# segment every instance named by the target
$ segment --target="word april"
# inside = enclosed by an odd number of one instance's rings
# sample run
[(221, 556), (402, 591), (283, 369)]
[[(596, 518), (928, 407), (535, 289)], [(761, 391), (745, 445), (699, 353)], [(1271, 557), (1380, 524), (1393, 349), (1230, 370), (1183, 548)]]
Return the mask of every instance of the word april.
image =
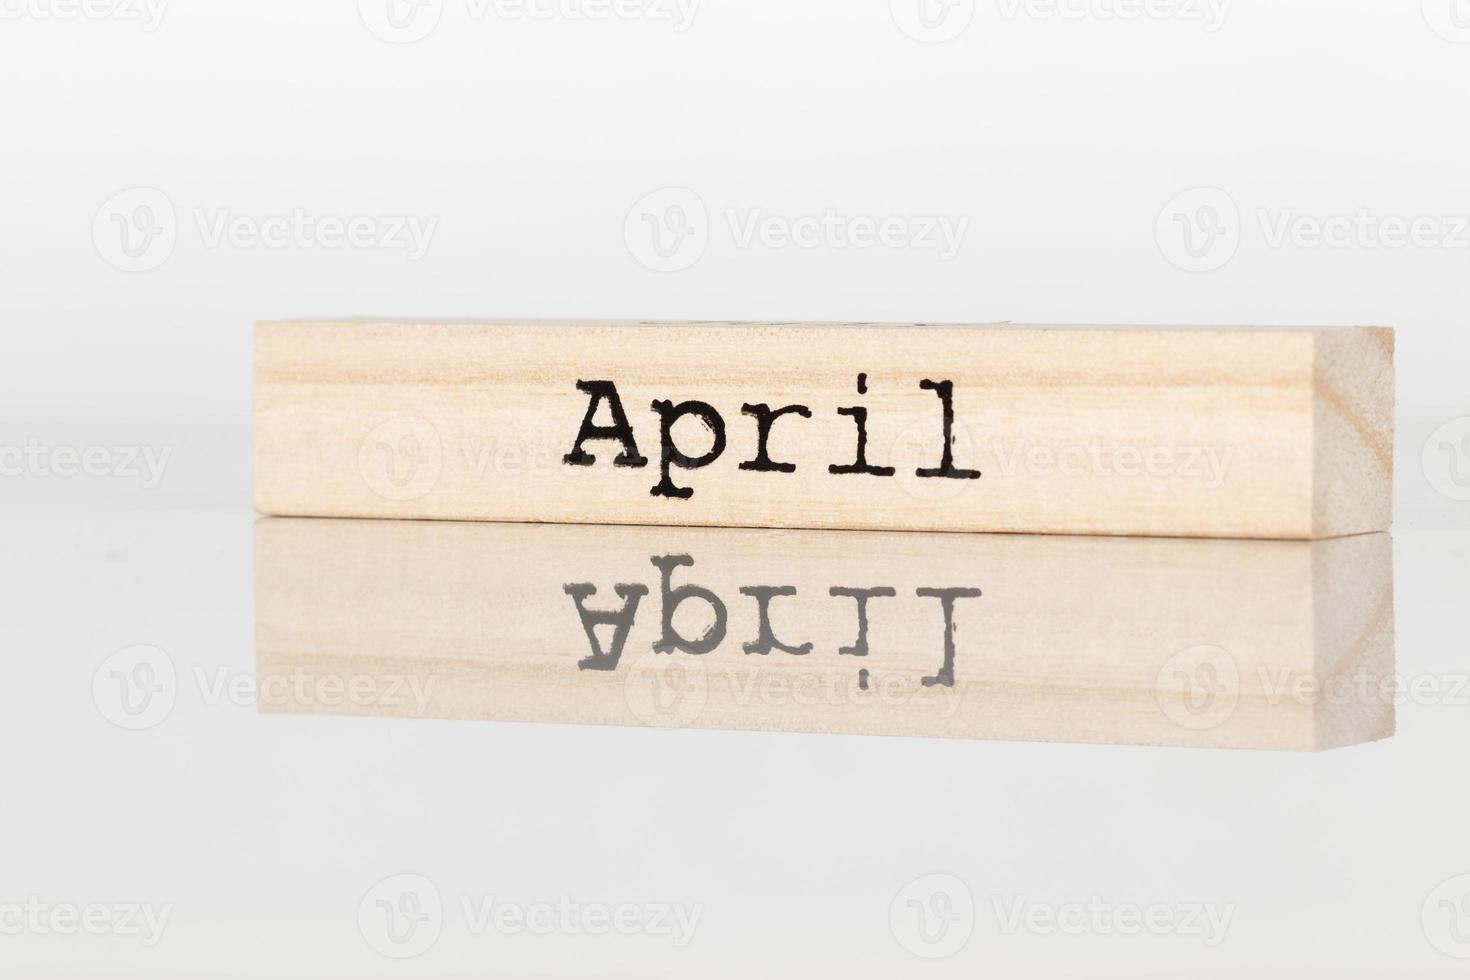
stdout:
[[(656, 654), (705, 656), (719, 649), (726, 639), (729, 619), (727, 601), (710, 589), (690, 581), (674, 587), (673, 576), (677, 569), (692, 569), (696, 560), (689, 554), (650, 555), (649, 562), (659, 570), (660, 632), (651, 649)], [(650, 586), (640, 582), (619, 582), (611, 589), (622, 602), (618, 608), (589, 609), (588, 600), (598, 596), (598, 586), (591, 582), (564, 583), (563, 591), (571, 597), (592, 653), (578, 662), (578, 670), (616, 671), (643, 598), (650, 594)], [(799, 598), (797, 586), (752, 585), (739, 587), (739, 594), (755, 601), (759, 622), (756, 638), (741, 645), (744, 655), (769, 656), (774, 651), (802, 658), (812, 653), (816, 645), (809, 639), (799, 643), (786, 643), (777, 637), (770, 609), (775, 598)], [(942, 664), (934, 674), (920, 679), (922, 687), (955, 687), (956, 630), (955, 607), (958, 600), (981, 598), (981, 589), (968, 587), (922, 588), (915, 589), (916, 597), (938, 599), (943, 624)], [(855, 601), (855, 642), (837, 647), (838, 655), (866, 658), (869, 654), (870, 600), (895, 599), (899, 591), (893, 586), (859, 587), (834, 585), (825, 591), (830, 598)], [(686, 637), (673, 625), (677, 609), (686, 602), (705, 605), (712, 623), (699, 637)], [(599, 626), (612, 626), (610, 647), (605, 651), (594, 629)], [(868, 670), (859, 670), (859, 688), (866, 691)]]
[[(649, 490), (652, 496), (679, 499), (692, 498), (694, 489), (677, 485), (672, 476), (673, 469), (694, 470), (710, 466), (724, 454), (727, 444), (725, 419), (711, 404), (698, 400), (673, 401), (658, 399), (650, 403), (659, 423), (659, 481)], [(589, 404), (571, 451), (563, 457), (563, 463), (572, 466), (593, 466), (598, 458), (585, 449), (588, 442), (611, 441), (622, 446), (612, 465), (637, 469), (650, 464), (640, 451), (616, 384), (609, 380), (576, 381), (577, 390), (589, 396)], [(739, 470), (778, 474), (795, 473), (796, 464), (772, 459), (769, 446), (772, 429), (783, 417), (812, 418), (811, 408), (797, 403), (774, 408), (765, 403), (744, 403), (740, 412), (754, 420), (757, 438), (756, 458), (739, 463)], [(942, 436), (935, 467), (919, 467), (914, 474), (921, 478), (972, 480), (982, 476), (978, 470), (955, 467), (953, 458), (954, 392), (953, 381), (922, 379), (918, 387), (937, 396), (943, 424)], [(855, 428), (852, 461), (829, 464), (827, 473), (839, 476), (895, 477), (894, 467), (871, 464), (867, 457), (868, 409), (861, 405), (838, 408), (838, 414), (852, 419)], [(712, 445), (700, 455), (691, 455), (677, 446), (673, 433), (676, 423), (686, 417), (698, 420), (713, 437)], [(598, 424), (594, 419), (605, 402), (611, 417), (611, 424)], [(857, 394), (867, 394), (867, 374), (857, 375)]]

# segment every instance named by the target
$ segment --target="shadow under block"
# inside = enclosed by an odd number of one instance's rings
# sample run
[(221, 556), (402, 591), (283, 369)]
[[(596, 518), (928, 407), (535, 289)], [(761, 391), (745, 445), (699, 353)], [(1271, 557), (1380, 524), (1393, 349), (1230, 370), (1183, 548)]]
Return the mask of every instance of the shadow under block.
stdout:
[(386, 322), (356, 321), (258, 323), (254, 336), (254, 467), (256, 508), (270, 515), (669, 525), (1153, 535), (1309, 539), (1385, 530), (1389, 528), (1393, 418), (1393, 331), (1385, 328), (1194, 328), (682, 323)]
[(1386, 738), (1395, 731), (1394, 674), (1391, 539), (1383, 533), (1312, 542), (833, 532), (266, 518), (255, 526), (258, 703), (263, 712), (1192, 746), (1316, 750)]

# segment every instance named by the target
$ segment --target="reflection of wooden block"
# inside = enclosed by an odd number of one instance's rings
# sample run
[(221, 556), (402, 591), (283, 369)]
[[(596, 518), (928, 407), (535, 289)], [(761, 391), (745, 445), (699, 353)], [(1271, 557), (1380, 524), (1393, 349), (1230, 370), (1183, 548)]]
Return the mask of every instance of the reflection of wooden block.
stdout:
[(1299, 542), (589, 527), (417, 522), (266, 519), (256, 530), (257, 669), (261, 710), (531, 721), (1314, 750), (1386, 737), (1393, 732), (1393, 632), (1390, 539), (1382, 534)]
[(255, 492), (257, 507), (267, 514), (593, 523), (1309, 538), (1386, 530), (1390, 522), (1393, 385), (1391, 329), (1212, 329), (723, 324), (339, 323), (260, 323), (255, 338)]

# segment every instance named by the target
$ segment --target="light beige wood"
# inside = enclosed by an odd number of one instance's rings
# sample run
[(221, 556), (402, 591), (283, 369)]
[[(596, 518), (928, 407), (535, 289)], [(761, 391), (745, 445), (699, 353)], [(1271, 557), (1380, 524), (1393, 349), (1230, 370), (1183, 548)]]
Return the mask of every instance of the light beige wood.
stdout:
[[(1380, 693), (1394, 677), (1391, 541), (1382, 533), (1315, 542), (600, 527), (439, 522), (263, 519), (256, 529), (257, 675), (261, 711), (677, 727), (1312, 750), (1384, 738), (1394, 731), (1393, 695)], [(723, 610), (724, 629), (711, 634), (708, 653), (660, 652), (666, 606), (674, 631), (693, 642), (716, 624), (715, 601)], [(805, 654), (748, 652), (761, 639), (761, 587), (790, 587), (794, 594), (764, 594), (773, 639)], [(841, 653), (859, 643), (858, 599), (833, 589), (892, 589), (867, 600), (867, 654)], [(946, 667), (944, 601), (919, 589), (980, 590), (952, 600), (953, 655)], [(619, 646), (615, 622), (594, 623), (595, 651), (582, 617), (620, 611), (628, 621)]]
[[(395, 323), (356, 321), (259, 323), (255, 338), (255, 501), (265, 514), (630, 524), (1307, 538), (1386, 530), (1390, 525), (1393, 397), (1393, 331), (1379, 328), (1306, 329), (483, 322)], [(725, 428), (724, 453), (700, 468), (671, 467), (671, 485), (693, 493), (687, 500), (650, 493), (661, 482), (661, 400), (675, 406), (693, 399), (710, 405)], [(593, 398), (577, 382), (612, 382), (645, 466), (613, 466), (624, 445), (609, 439), (583, 443), (595, 465), (568, 464)], [(763, 472), (740, 467), (759, 460), (759, 419), (741, 412), (746, 405), (807, 407), (810, 419), (790, 412), (771, 423), (767, 456), (795, 472)], [(697, 461), (714, 447), (711, 426), (688, 414), (669, 426), (672, 446)], [(952, 382), (951, 472), (979, 471), (978, 479), (918, 474), (941, 469), (945, 438), (941, 393), (924, 382)], [(866, 410), (866, 461), (893, 476), (829, 472), (857, 460), (857, 407)], [(594, 423), (612, 425), (610, 404), (601, 401)]]

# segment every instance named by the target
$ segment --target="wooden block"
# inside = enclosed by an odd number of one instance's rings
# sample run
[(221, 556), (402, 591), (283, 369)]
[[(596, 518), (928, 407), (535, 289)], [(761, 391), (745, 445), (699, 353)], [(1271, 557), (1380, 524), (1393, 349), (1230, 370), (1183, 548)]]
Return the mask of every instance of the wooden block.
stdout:
[(1394, 657), (1390, 539), (1381, 533), (1318, 542), (597, 527), (438, 522), (263, 519), (256, 528), (257, 676), (261, 711), (615, 725), (1314, 750), (1388, 737), (1394, 731)]
[(1391, 329), (1245, 329), (678, 323), (386, 322), (356, 321), (259, 323), (255, 339), (255, 500), (260, 512), (275, 515), (422, 518), (534, 522), (1308, 538), (1387, 530), (1390, 524), (1393, 394)]

